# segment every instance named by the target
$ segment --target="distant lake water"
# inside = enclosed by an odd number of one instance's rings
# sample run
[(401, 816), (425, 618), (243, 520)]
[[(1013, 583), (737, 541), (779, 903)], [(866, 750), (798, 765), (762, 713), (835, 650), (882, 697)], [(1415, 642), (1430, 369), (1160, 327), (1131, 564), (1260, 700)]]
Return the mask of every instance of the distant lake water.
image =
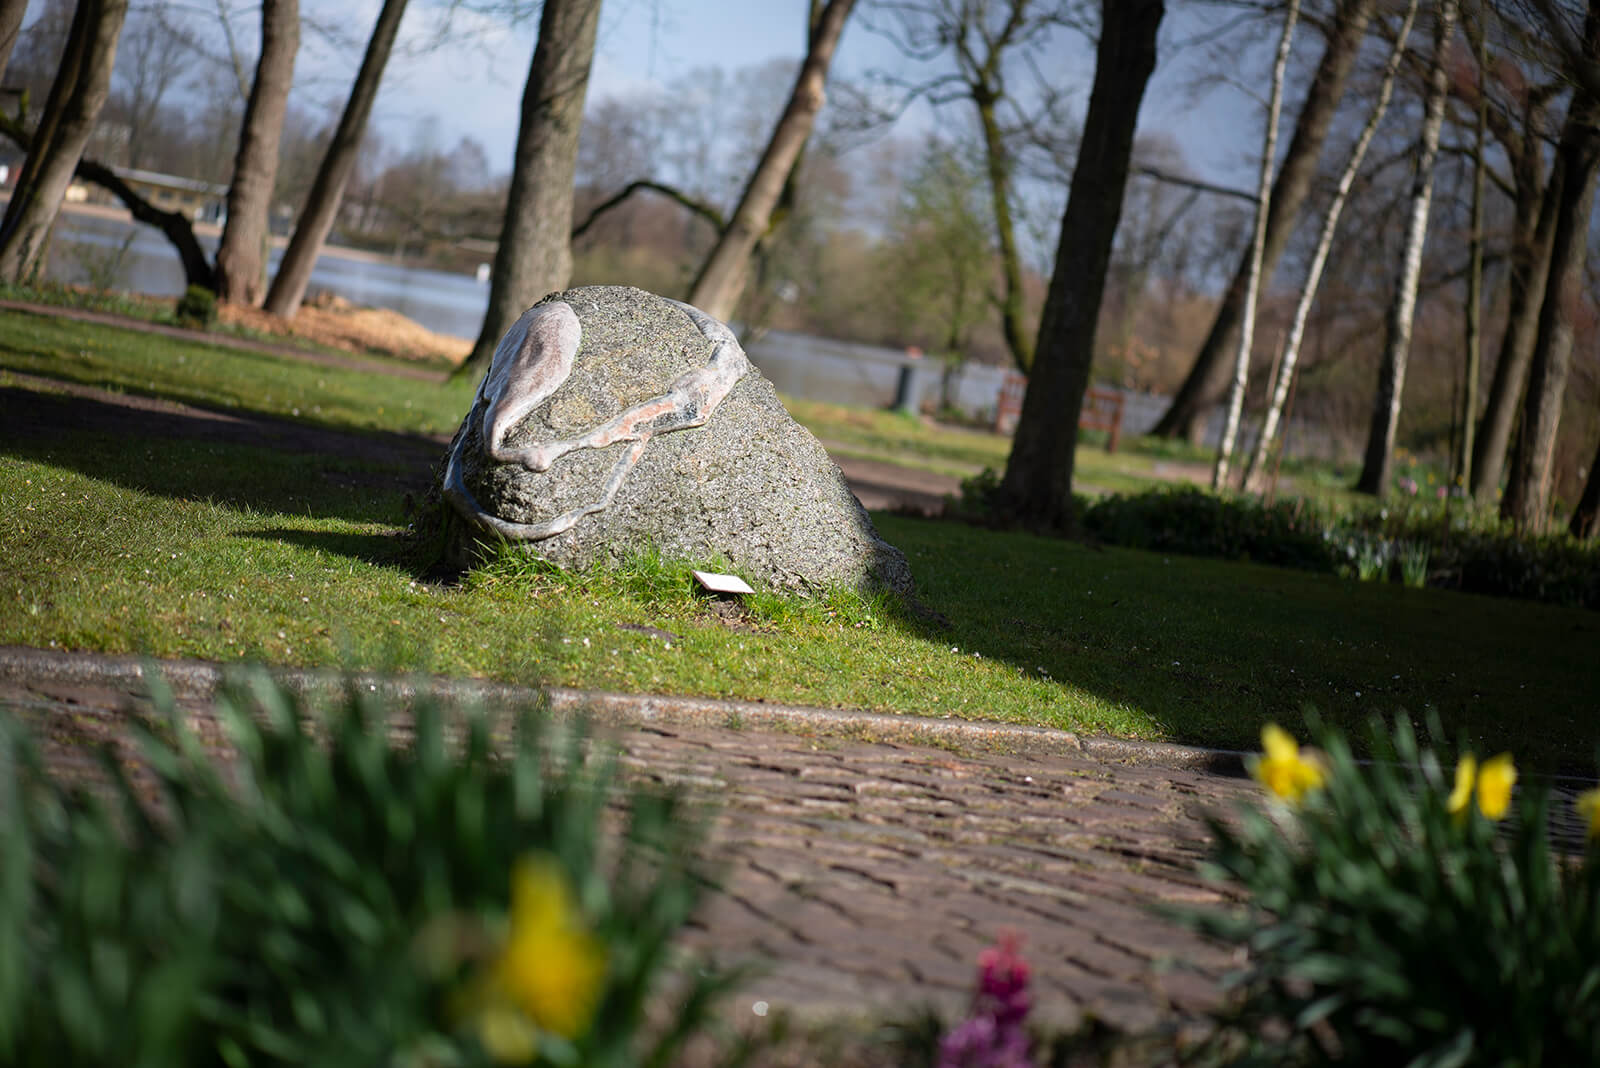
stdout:
[[(934, 359), (910, 360), (902, 351), (772, 330), (745, 342), (751, 359), (779, 390), (794, 396), (839, 403), (886, 407), (896, 401), (902, 372), (914, 374), (914, 393), (930, 401), (940, 390), (940, 364)], [(487, 304), (489, 285), (471, 276), (408, 266), (334, 249), (324, 252), (315, 265), (309, 291), (328, 291), (359, 305), (391, 309), (438, 333), (475, 339)], [(70, 284), (88, 284), (164, 296), (178, 296), (184, 289), (183, 271), (170, 243), (154, 229), (120, 218), (85, 212), (64, 212), (59, 219), (48, 270), (51, 279)], [(950, 399), (959, 407), (983, 418), (992, 417), (1005, 373), (1001, 368), (968, 364), (951, 383)], [(1124, 424), (1126, 434), (1144, 433), (1165, 409), (1166, 399), (1129, 392)], [(201, 245), (214, 256), (217, 236), (201, 236)], [(282, 250), (274, 249), (270, 267), (275, 270)], [(1212, 438), (1220, 432), (1220, 418), (1213, 420)]]
[[(471, 339), (476, 338), (487, 303), (489, 286), (470, 276), (406, 266), (358, 254), (345, 255), (335, 248), (318, 257), (308, 292), (328, 291), (359, 305), (392, 309), (436, 332)], [(47, 272), (50, 279), (69, 284), (96, 284), (160, 296), (179, 296), (184, 288), (184, 276), (173, 246), (155, 229), (122, 219), (77, 212), (63, 212), (58, 223)], [(198, 238), (208, 255), (214, 255), (219, 239), (213, 235)], [(269, 269), (275, 271), (282, 249), (273, 249)]]

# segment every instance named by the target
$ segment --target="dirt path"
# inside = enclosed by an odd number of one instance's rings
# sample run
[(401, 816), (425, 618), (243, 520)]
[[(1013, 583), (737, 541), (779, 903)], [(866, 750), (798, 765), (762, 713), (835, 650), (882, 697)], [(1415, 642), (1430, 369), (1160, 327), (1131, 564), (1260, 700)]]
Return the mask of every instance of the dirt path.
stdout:
[[(351, 459), (403, 464), (415, 470), (418, 481), (426, 478), (449, 441), (448, 437), (353, 432), (256, 414), (221, 411), (164, 399), (135, 395), (18, 372), (0, 371), (0, 394), (0, 420), (5, 436), (34, 440), (71, 433), (94, 433), (235, 442), (312, 455), (338, 455)], [(835, 456), (851, 489), (869, 510), (900, 510), (935, 516), (942, 511), (944, 495), (960, 493), (958, 479), (892, 464)]]

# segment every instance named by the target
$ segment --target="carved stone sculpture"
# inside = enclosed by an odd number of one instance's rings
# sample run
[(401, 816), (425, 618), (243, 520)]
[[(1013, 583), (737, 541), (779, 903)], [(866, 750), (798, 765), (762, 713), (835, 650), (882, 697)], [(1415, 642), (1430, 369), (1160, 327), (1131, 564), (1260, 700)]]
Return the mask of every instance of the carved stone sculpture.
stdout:
[(464, 520), (451, 553), (460, 563), (471, 559), (473, 543), (503, 539), (565, 567), (614, 564), (648, 548), (695, 561), (724, 559), (756, 580), (778, 589), (818, 588), (833, 584), (911, 592), (911, 577), (902, 553), (882, 541), (820, 444), (787, 414), (771, 385), (750, 363), (729, 328), (690, 306), (627, 287), (584, 287), (548, 297), (523, 315), (502, 340), (447, 458), (443, 495)]

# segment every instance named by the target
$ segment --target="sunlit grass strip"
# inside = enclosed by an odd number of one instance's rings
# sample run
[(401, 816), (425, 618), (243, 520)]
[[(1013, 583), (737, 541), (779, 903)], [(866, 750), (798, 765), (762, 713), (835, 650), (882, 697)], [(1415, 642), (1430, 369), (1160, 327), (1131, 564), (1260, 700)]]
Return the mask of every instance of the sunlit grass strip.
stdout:
[(1293, 730), (1308, 703), (1337, 723), (1359, 723), (1371, 709), (1420, 711), (1430, 704), (1485, 752), (1515, 749), (1531, 763), (1583, 763), (1593, 745), (1592, 613), (1369, 584), (1257, 566), (1119, 550), (879, 515), (880, 531), (907, 553), (928, 616), (847, 595), (797, 600), (767, 596), (721, 605), (692, 588), (685, 562), (640, 557), (619, 571), (562, 572), (510, 556), (446, 586), (428, 579), (405, 537), (401, 490), (349, 489), (338, 463), (244, 446), (149, 440), (133, 451), (120, 439), (84, 437), (29, 458), (0, 457), (0, 643), (309, 666), (415, 670), (523, 683), (707, 696), (1001, 721), (1246, 749), (1256, 742), (1252, 723), (1273, 718)]

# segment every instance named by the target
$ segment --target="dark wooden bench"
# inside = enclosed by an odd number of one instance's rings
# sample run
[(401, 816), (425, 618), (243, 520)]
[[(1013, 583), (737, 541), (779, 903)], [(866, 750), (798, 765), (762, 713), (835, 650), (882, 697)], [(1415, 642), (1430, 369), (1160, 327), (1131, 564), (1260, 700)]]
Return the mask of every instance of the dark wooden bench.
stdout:
[[(1097, 388), (1091, 388), (1086, 391), (1079, 419), (1079, 428), (1103, 431), (1108, 434), (1106, 450), (1114, 453), (1119, 446), (1126, 397), (1120, 391)], [(1025, 376), (1009, 372), (1002, 384), (996, 407), (995, 429), (998, 433), (1007, 434), (1014, 432), (1021, 410), (1027, 383)]]

